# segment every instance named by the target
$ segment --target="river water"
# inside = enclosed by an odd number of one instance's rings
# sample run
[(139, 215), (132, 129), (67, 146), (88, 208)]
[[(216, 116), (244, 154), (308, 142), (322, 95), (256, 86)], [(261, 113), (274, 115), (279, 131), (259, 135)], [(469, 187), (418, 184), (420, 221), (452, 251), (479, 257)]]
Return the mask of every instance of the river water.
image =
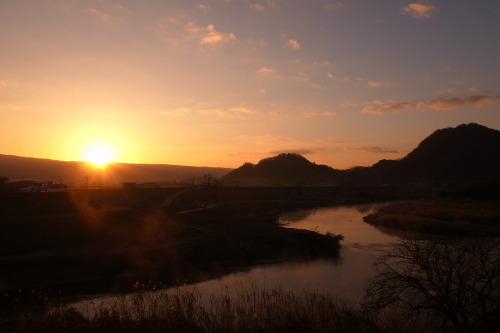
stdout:
[[(295, 294), (300, 294), (304, 292), (323, 292), (333, 294), (349, 303), (354, 304), (361, 302), (370, 277), (373, 273), (373, 263), (380, 254), (380, 250), (388, 247), (390, 243), (398, 241), (398, 237), (386, 234), (364, 222), (363, 217), (371, 213), (384, 204), (380, 203), (348, 206), (344, 206), (298, 211), (284, 215), (280, 218), (280, 222), (287, 227), (311, 230), (321, 233), (343, 234), (344, 238), (339, 257), (335, 259), (324, 259), (300, 262), (289, 262), (257, 266), (245, 271), (229, 274), (217, 279), (202, 282), (183, 288), (195, 288), (203, 298), (222, 294), (233, 297), (255, 290), (276, 290), (291, 291)], [(89, 309), (89, 303), (95, 300), (80, 302), (72, 305), (80, 309)], [(106, 301), (106, 296), (98, 298), (101, 304)]]
[(222, 290), (240, 292), (242, 288), (275, 289), (292, 290), (296, 293), (307, 292), (323, 292), (332, 293), (349, 302), (354, 303), (362, 301), (369, 278), (372, 274), (374, 261), (380, 255), (380, 251), (387, 247), (391, 243), (396, 242), (399, 238), (384, 233), (363, 221), (363, 217), (371, 213), (383, 204), (379, 203), (359, 205), (334, 207), (299, 211), (287, 214), (280, 218), (280, 222), (287, 227), (311, 230), (325, 234), (329, 232), (335, 234), (342, 234), (344, 238), (338, 259), (324, 259), (302, 262), (293, 262), (265, 265), (256, 267), (244, 272), (234, 273), (215, 280), (206, 281), (196, 284), (196, 288), (203, 294), (217, 293)]

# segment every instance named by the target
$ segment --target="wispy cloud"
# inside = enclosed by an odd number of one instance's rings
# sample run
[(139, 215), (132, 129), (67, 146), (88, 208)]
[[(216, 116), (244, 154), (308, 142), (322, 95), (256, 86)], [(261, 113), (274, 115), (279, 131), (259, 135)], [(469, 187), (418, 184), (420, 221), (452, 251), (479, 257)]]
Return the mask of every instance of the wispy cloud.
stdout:
[(247, 107), (237, 107), (227, 108), (207, 107), (207, 105), (203, 106), (203, 103), (199, 103), (201, 104), (193, 107), (184, 107), (178, 108), (174, 110), (170, 110), (161, 112), (161, 114), (169, 116), (180, 117), (192, 116), (197, 115), (216, 117), (232, 117), (249, 116), (261, 114), (261, 112), (255, 110)]
[(212, 7), (208, 4), (199, 4), (195, 7), (199, 10), (205, 13), (205, 14), (209, 12), (211, 8)]
[(293, 39), (289, 39), (288, 41), (288, 45), (291, 49), (296, 50), (300, 49), (301, 47), (300, 43), (297, 40)]
[(331, 111), (307, 111), (309, 112), (304, 112), (303, 115), (308, 118), (325, 117), (333, 117), (337, 114), (335, 112)]
[(90, 7), (92, 8), (88, 8), (88, 13), (89, 13), (100, 21), (104, 23), (108, 23), (111, 21), (112, 17), (111, 15), (97, 9)]
[(165, 111), (161, 112), (162, 114), (170, 116), (184, 117), (189, 115), (192, 114), (192, 108), (186, 107), (182, 107), (184, 108), (180, 108), (173, 110), (169, 111)]
[(103, 23), (109, 23), (114, 20), (118, 19), (125, 13), (129, 12), (129, 9), (120, 3), (108, 0), (95, 0), (93, 6), (87, 8), (87, 12), (91, 15), (96, 19)]
[(340, 82), (347, 84), (353, 85), (359, 87), (378, 88), (391, 85), (390, 83), (386, 82), (371, 80), (361, 77), (353, 77), (342, 75), (335, 74), (330, 72), (326, 72), (324, 75), (328, 78), (335, 81)]
[(235, 34), (230, 32), (223, 32), (216, 29), (215, 25), (211, 24), (204, 26), (200, 26), (193, 22), (186, 20), (186, 17), (168, 17), (158, 24), (158, 35), (164, 39), (171, 47), (179, 48), (181, 49), (187, 47), (197, 46), (203, 49), (212, 49), (238, 40)]
[(411, 3), (402, 8), (403, 13), (408, 14), (416, 18), (421, 19), (426, 19), (431, 18), (433, 14), (437, 8), (435, 5), (430, 5), (419, 3)]
[(478, 93), (479, 92), (490, 92), (491, 90), (487, 88), (479, 87), (469, 87), (468, 90), (470, 92)]
[(345, 5), (341, 2), (331, 2), (333, 3), (329, 3), (324, 6), (324, 9), (328, 11), (335, 10), (342, 8)]
[(255, 110), (245, 107), (235, 107), (230, 109), (230, 112), (232, 112), (236, 114), (258, 114), (259, 112)]
[(355, 151), (360, 151), (370, 153), (376, 153), (391, 154), (398, 153), (398, 151), (393, 149), (385, 148), (377, 146), (362, 147), (358, 147), (350, 146), (346, 148), (348, 149), (346, 150)]
[(253, 147), (257, 151), (264, 152), (265, 157), (287, 152), (289, 153), (294, 152), (301, 154), (311, 154), (321, 152), (339, 150), (344, 149), (341, 147), (345, 144), (343, 141), (339, 141), (332, 138), (325, 138), (310, 140), (301, 140), (291, 137), (272, 134), (268, 133), (269, 134), (264, 134), (252, 136), (240, 136), (236, 139), (244, 143), (249, 147)]
[(263, 66), (265, 67), (260, 67), (257, 71), (257, 75), (260, 77), (279, 78), (280, 78), (280, 76), (275, 68), (269, 67)]
[(252, 3), (254, 4), (250, 4), (250, 8), (258, 11), (264, 11), (265, 9), (265, 5), (262, 3)]
[(232, 33), (226, 32), (226, 33), (215, 30), (215, 28), (213, 24), (209, 24), (206, 28), (202, 29), (202, 36), (200, 40), (200, 44), (219, 44), (228, 42), (232, 41), (236, 39), (236, 35)]
[(456, 108), (467, 106), (472, 106), (478, 108), (480, 108), (488, 104), (500, 102), (500, 94), (495, 95), (472, 95), (464, 98), (454, 97), (450, 98), (446, 97), (441, 97), (433, 99), (416, 102), (410, 101), (397, 102), (391, 101), (385, 103), (377, 100), (372, 102), (372, 105), (365, 106), (361, 111), (362, 113), (378, 115), (389, 113), (393, 113), (408, 109), (420, 109), (443, 110), (452, 110)]
[(273, 155), (277, 155), (281, 154), (290, 153), (302, 155), (310, 155), (315, 153), (315, 151), (310, 149), (290, 149), (288, 150), (280, 150), (270, 151), (269, 154)]
[(367, 83), (367, 86), (373, 88), (377, 88), (382, 86), (383, 84), (381, 82), (375, 81), (371, 81)]

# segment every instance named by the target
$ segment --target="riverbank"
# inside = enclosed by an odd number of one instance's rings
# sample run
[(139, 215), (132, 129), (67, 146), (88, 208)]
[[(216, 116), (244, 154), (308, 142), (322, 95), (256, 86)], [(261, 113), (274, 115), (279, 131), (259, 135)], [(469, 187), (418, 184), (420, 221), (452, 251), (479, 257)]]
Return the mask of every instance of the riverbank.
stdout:
[(443, 193), (435, 198), (423, 199), (393, 203), (380, 208), (376, 213), (365, 216), (364, 221), (377, 227), (413, 233), (418, 233), (430, 235), (470, 237), (500, 237), (500, 180), (491, 181), (471, 184)]

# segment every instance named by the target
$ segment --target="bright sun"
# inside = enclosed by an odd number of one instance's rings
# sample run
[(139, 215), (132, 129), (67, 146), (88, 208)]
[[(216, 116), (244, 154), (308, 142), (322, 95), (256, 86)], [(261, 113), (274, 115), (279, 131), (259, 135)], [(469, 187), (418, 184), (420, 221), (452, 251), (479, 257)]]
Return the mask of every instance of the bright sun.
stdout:
[(114, 161), (115, 155), (113, 149), (109, 145), (98, 143), (100, 144), (93, 144), (87, 147), (84, 152), (84, 159), (97, 165), (101, 166), (107, 163)]

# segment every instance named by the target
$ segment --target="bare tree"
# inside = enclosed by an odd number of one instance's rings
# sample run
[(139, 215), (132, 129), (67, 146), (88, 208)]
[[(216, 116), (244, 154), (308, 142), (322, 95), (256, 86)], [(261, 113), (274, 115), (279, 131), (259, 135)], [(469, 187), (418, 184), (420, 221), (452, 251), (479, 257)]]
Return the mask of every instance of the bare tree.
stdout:
[(377, 272), (366, 292), (365, 308), (371, 310), (384, 310), (386, 318), (388, 313), (403, 315), (405, 320), (427, 325), (429, 331), (433, 325), (435, 330), (463, 332), (481, 332), (499, 331), (500, 325), (500, 240), (480, 240), (456, 241), (434, 240), (430, 241), (416, 240), (405, 240), (396, 245), (382, 256), (376, 265)]

